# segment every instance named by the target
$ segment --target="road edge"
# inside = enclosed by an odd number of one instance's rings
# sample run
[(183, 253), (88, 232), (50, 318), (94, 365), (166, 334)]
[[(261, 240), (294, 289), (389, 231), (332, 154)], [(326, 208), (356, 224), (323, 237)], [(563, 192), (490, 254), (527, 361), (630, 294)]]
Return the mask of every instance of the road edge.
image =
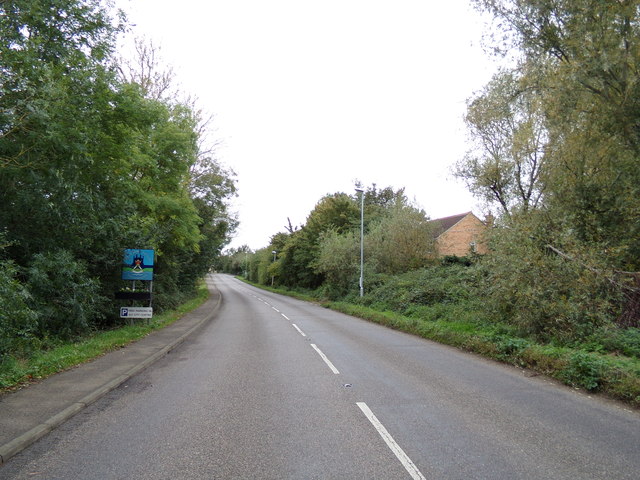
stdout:
[(222, 297), (216, 286), (212, 285), (214, 291), (218, 293), (217, 301), (208, 315), (186, 332), (135, 366), (125, 373), (106, 383), (52, 417), (9, 442), (0, 446), (0, 466), (5, 463), (11, 458), (65, 422), (85, 408), (93, 403), (151, 365), (183, 343), (186, 339), (216, 315), (222, 302)]

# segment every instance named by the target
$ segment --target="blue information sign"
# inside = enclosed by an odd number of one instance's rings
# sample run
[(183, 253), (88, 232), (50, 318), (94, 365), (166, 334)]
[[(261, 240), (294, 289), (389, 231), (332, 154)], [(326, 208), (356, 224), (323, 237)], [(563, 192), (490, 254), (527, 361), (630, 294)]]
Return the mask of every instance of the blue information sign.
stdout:
[(122, 273), (122, 280), (153, 280), (154, 250), (136, 249), (124, 249), (124, 255)]

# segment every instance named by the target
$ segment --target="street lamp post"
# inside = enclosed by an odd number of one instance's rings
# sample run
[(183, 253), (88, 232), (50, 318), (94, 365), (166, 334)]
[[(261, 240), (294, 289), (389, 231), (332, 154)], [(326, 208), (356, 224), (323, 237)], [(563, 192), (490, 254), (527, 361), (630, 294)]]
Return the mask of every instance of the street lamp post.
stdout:
[(360, 297), (363, 297), (364, 291), (364, 190), (361, 188), (356, 188), (355, 190), (360, 193), (361, 201), (361, 212), (360, 253), (360, 277), (359, 281)]
[[(277, 251), (275, 250), (272, 251), (273, 257), (273, 261), (275, 264), (276, 258)], [(274, 282), (274, 276), (272, 273), (272, 280), (271, 285), (273, 288)]]

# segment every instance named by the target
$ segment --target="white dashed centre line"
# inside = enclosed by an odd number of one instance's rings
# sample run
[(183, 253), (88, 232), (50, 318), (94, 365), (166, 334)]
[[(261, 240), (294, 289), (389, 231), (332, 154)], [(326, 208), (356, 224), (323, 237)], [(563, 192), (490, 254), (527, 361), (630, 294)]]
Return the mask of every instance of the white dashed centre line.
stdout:
[(415, 480), (427, 480), (411, 460), (393, 438), (390, 434), (364, 402), (357, 402), (357, 405), (373, 425), (376, 429), (387, 445), (400, 461), (411, 477)]
[[(402, 449), (395, 441), (391, 435), (364, 402), (357, 402), (357, 405), (378, 432), (390, 449), (395, 455), (407, 471), (413, 480), (427, 480)], [(339, 374), (338, 370), (323, 352), (318, 348), (316, 344), (310, 344), (320, 356), (334, 374)], [(252, 295), (257, 299), (277, 312), (281, 314), (286, 320), (291, 321), (288, 317), (262, 298)], [(307, 335), (294, 323), (291, 324), (304, 338)]]
[(339, 374), (339, 372), (337, 369), (321, 350), (314, 344), (311, 344), (311, 345), (321, 357), (324, 361), (327, 364), (334, 374)]
[(304, 337), (306, 337), (306, 335), (296, 324), (292, 324), (293, 327)]

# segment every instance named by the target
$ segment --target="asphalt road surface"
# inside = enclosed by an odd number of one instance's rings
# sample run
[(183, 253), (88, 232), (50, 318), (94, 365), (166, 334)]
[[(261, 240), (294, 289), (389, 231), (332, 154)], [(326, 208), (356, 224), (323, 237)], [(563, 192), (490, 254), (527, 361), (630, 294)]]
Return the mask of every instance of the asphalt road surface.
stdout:
[(216, 318), (189, 341), (0, 467), (0, 479), (327, 479), (640, 479), (640, 415), (612, 402), (588, 396), (539, 376), (533, 377), (518, 369), (506, 366), (310, 304), (256, 289), (225, 275), (213, 277), (224, 301)]

